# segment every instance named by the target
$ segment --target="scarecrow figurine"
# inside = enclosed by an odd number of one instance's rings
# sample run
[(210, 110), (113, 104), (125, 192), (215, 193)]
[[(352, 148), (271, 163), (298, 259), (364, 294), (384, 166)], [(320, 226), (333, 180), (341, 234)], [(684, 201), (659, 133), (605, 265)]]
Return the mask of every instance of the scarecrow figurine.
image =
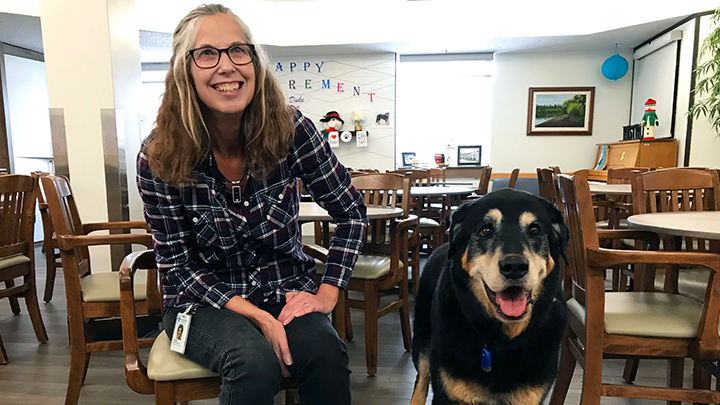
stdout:
[(645, 127), (645, 134), (643, 139), (654, 139), (654, 127), (659, 125), (659, 121), (656, 112), (655, 108), (656, 104), (656, 100), (650, 98), (645, 102), (646, 108), (644, 114), (641, 121), (641, 126)]
[(334, 111), (329, 111), (324, 117), (320, 119), (320, 122), (323, 122), (325, 128), (321, 132), (324, 138), (327, 139), (330, 132), (339, 131), (344, 123), (338, 112)]

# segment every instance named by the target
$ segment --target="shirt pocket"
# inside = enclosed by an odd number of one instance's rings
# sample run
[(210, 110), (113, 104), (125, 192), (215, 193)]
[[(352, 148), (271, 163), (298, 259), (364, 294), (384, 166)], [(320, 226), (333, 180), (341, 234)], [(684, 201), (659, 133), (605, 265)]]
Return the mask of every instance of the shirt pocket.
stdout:
[(192, 225), (198, 247), (200, 258), (207, 263), (215, 262), (223, 259), (236, 251), (237, 239), (232, 232), (232, 224), (226, 216), (213, 210), (209, 209), (196, 209), (189, 212)]
[(296, 218), (298, 213), (297, 192), (294, 182), (281, 187), (267, 190), (262, 194), (264, 201), (264, 215), (265, 223), (263, 237), (265, 244), (280, 252), (291, 253), (296, 247), (299, 236), (299, 230)]

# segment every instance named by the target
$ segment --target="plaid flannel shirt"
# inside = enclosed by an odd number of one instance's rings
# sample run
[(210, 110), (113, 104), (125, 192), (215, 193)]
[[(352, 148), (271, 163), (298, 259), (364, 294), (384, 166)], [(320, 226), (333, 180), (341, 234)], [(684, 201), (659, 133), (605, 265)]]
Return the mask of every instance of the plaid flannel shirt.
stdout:
[(198, 183), (174, 187), (153, 176), (150, 171), (144, 144), (137, 160), (137, 183), (144, 205), (145, 218), (152, 230), (157, 265), (161, 278), (164, 306), (185, 308), (192, 304), (209, 305), (220, 308), (236, 294), (255, 304), (281, 302), (288, 291), (316, 292), (314, 259), (303, 253), (298, 220), (299, 200), (296, 178), (300, 178), (317, 203), (329, 212), (338, 226), (331, 241), (322, 282), (345, 289), (363, 242), (368, 221), (362, 197), (353, 186), (349, 175), (311, 121), (297, 111), (295, 117), (295, 139), (288, 156), (280, 160), (277, 168), (264, 180), (249, 178), (239, 205), (228, 204), (229, 195), (223, 177), (217, 169), (211, 154), (192, 172)]

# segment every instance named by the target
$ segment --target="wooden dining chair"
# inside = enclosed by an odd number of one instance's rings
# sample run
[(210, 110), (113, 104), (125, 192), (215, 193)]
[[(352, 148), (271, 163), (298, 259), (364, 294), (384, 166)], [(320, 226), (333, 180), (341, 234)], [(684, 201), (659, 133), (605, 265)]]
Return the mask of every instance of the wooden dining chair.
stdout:
[(540, 196), (544, 198), (552, 203), (557, 207), (558, 198), (554, 181), (553, 170), (549, 168), (536, 168), (537, 174)]
[[(87, 373), (91, 352), (122, 350), (122, 339), (100, 340), (99, 336), (103, 331), (117, 327), (121, 313), (118, 272), (93, 272), (88, 247), (104, 245), (140, 245), (153, 248), (151, 233), (131, 234), (89, 235), (93, 231), (136, 229), (150, 231), (145, 221), (82, 223), (68, 180), (62, 177), (48, 175), (40, 178), (56, 234), (61, 257), (65, 285), (70, 347), (70, 370), (65, 405), (76, 405)], [(143, 315), (161, 313), (161, 298), (157, 289), (157, 274), (155, 270), (141, 272), (136, 276), (135, 294), (137, 313)], [(140, 339), (140, 347), (150, 347), (154, 339)]]
[[(190, 401), (217, 398), (220, 392), (221, 378), (218, 374), (191, 361), (177, 353), (170, 351), (170, 340), (164, 330), (153, 340), (146, 366), (141, 359), (138, 349), (143, 346), (139, 340), (136, 319), (142, 308), (138, 308), (135, 277), (139, 271), (157, 271), (154, 250), (147, 250), (132, 253), (126, 257), (121, 265), (119, 273), (120, 292), (121, 296), (120, 305), (122, 324), (122, 338), (124, 357), (125, 378), (129, 387), (137, 393), (155, 395), (155, 405), (173, 405)], [(285, 392), (285, 404), (296, 404), (292, 390), (298, 387), (297, 381), (286, 377), (282, 382), (282, 388)]]
[[(470, 196), (460, 201), (461, 204), (471, 202), (480, 197), (488, 193), (492, 177), (492, 167), (488, 166), (483, 166), (478, 169), (476, 177), (478, 178), (478, 186), (473, 195)], [(459, 207), (451, 205), (451, 210), (454, 211)]]
[[(596, 230), (590, 188), (585, 178), (559, 175), (559, 196), (564, 206), (564, 212), (571, 236), (569, 255), (572, 266), (572, 294), (567, 303), (569, 310), (569, 330), (562, 346), (559, 374), (550, 405), (563, 405), (576, 362), (583, 368), (581, 405), (598, 405), (602, 396), (689, 402), (716, 403), (720, 400), (720, 392), (703, 389), (683, 389), (682, 366), (684, 359), (717, 359), (720, 354), (720, 338), (718, 334), (718, 318), (720, 314), (720, 277), (714, 277), (720, 269), (720, 255), (694, 252), (667, 252), (605, 249), (599, 247), (599, 238), (622, 238), (643, 239), (653, 248), (658, 247), (658, 237), (652, 233), (629, 230)], [(687, 264), (705, 267), (712, 270), (711, 287), (707, 289), (705, 305), (682, 295), (660, 292), (605, 292), (604, 274), (607, 268), (629, 264)], [(654, 387), (603, 383), (603, 357), (631, 358), (648, 357), (669, 359), (668, 387)]]
[(431, 183), (431, 184), (444, 183), (446, 182), (446, 170), (443, 168), (432, 168), (430, 169), (429, 170), (429, 179)]
[[(408, 278), (407, 262), (408, 258), (408, 230), (418, 226), (418, 217), (408, 215), (410, 203), (410, 180), (398, 174), (384, 173), (357, 177), (352, 179), (353, 184), (363, 197), (367, 206), (390, 207), (401, 207), (404, 213), (400, 219), (375, 219), (370, 221), (366, 241), (355, 265), (347, 290), (351, 291), (362, 292), (364, 296), (362, 300), (346, 297), (346, 308), (355, 308), (364, 310), (365, 322), (365, 342), (367, 373), (374, 376), (377, 372), (378, 331), (377, 327), (379, 318), (395, 310), (399, 311), (403, 342), (405, 350), (411, 350), (411, 333), (409, 317)], [(381, 291), (390, 291), (393, 295), (397, 294), (397, 299), (379, 308)], [(352, 326), (348, 312), (346, 312), (346, 335), (350, 341), (353, 337)], [(316, 261), (318, 274), (324, 272), (324, 263)], [(402, 200), (398, 203), (398, 191), (402, 191)]]
[[(43, 229), (43, 238), (42, 253), (44, 253), (46, 261), (46, 278), (43, 299), (44, 302), (50, 302), (53, 295), (57, 269), (62, 267), (62, 263), (55, 233), (50, 216), (49, 210), (42, 186), (37, 188), (37, 196), (38, 208), (41, 218)], [(53, 174), (46, 172), (37, 172), (32, 175), (37, 177), (39, 183), (39, 178)]]
[[(40, 343), (46, 343), (48, 338), (41, 314), (37, 299), (35, 269), (34, 250), (35, 196), (37, 188), (37, 179), (31, 176), (17, 175), (1, 175), (0, 180), (0, 282), (4, 282), (5, 288), (0, 288), (0, 298), (9, 298), (12, 313), (17, 316), (20, 312), (18, 297), (24, 298), (25, 302), (36, 337)], [(0, 338), (0, 364), (7, 364), (8, 358), (6, 351)], [(15, 280), (22, 277), (20, 284), (16, 285)]]
[(511, 173), (508, 183), (508, 188), (514, 189), (516, 185), (518, 177), (519, 177), (520, 170), (519, 168), (515, 168)]

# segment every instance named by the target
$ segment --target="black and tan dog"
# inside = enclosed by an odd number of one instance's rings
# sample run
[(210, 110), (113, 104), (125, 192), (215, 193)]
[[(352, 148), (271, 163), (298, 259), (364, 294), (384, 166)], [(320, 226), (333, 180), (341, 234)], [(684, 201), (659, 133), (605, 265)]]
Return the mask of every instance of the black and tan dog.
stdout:
[(411, 405), (425, 404), (430, 382), (433, 388), (433, 405), (458, 404), (537, 405), (544, 399), (556, 376), (560, 343), (566, 328), (567, 311), (560, 286), (560, 273), (557, 263), (564, 257), (569, 234), (560, 212), (545, 200), (524, 192), (505, 189), (490, 194), (470, 204), (463, 205), (452, 217), (449, 242), (435, 250), (425, 265), (416, 299), (413, 350), (413, 360), (419, 373)]

